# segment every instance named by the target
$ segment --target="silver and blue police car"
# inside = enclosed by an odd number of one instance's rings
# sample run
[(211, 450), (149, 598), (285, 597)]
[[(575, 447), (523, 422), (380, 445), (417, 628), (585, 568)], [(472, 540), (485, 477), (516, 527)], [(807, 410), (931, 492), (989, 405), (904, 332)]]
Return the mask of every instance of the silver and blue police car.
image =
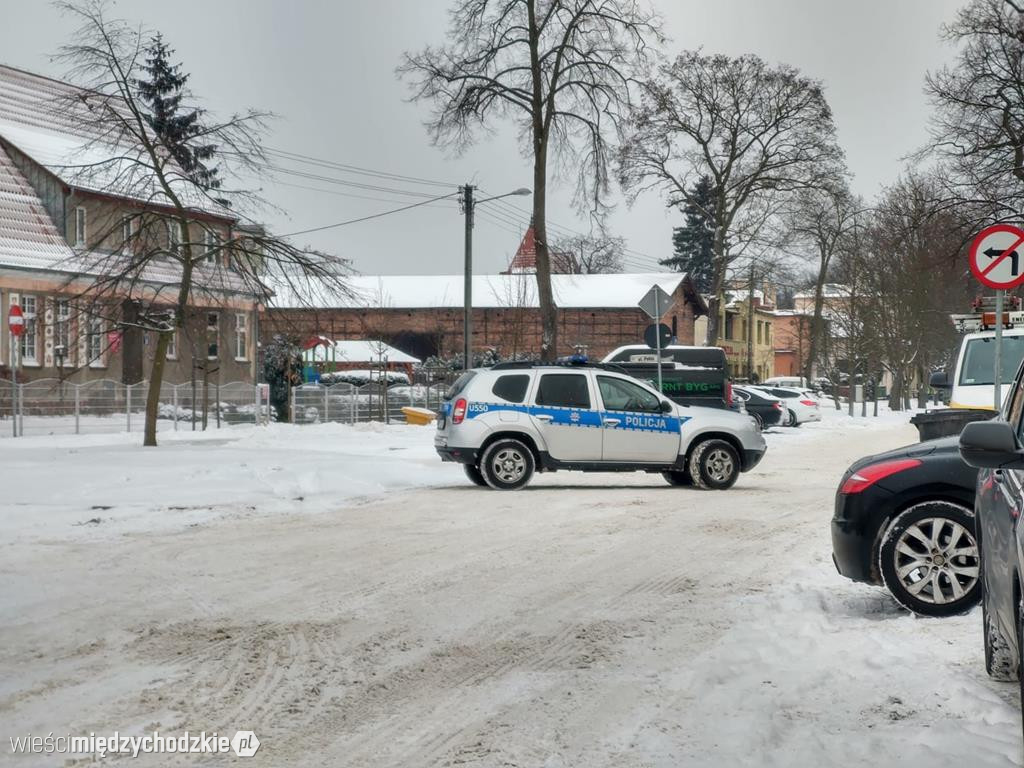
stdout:
[(661, 473), (671, 485), (725, 490), (734, 484), (740, 473), (752, 469), (762, 459), (767, 445), (752, 417), (724, 409), (678, 405), (637, 380), (602, 364), (564, 366), (529, 363), (502, 363), (491, 368), (466, 370), (447, 391), (437, 422), (435, 446), (442, 460), (460, 462), (472, 483), (500, 490), (513, 490), (526, 486), (535, 471), (578, 470), (585, 471), (640, 471)]

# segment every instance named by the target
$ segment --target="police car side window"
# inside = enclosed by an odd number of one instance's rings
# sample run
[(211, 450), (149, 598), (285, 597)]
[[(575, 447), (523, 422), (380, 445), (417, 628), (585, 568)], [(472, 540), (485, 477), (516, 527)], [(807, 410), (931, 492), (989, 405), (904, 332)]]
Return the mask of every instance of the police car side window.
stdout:
[(645, 389), (629, 382), (607, 376), (598, 376), (598, 384), (604, 406), (607, 410), (624, 411), (647, 411), (654, 412), (660, 410), (660, 399)]
[(587, 379), (585, 375), (575, 374), (545, 374), (541, 376), (536, 398), (536, 404), (561, 407), (590, 408), (590, 400)]
[(498, 397), (508, 402), (515, 403), (520, 403), (524, 402), (527, 390), (530, 380), (530, 376), (526, 374), (499, 375), (492, 388), (492, 393)]

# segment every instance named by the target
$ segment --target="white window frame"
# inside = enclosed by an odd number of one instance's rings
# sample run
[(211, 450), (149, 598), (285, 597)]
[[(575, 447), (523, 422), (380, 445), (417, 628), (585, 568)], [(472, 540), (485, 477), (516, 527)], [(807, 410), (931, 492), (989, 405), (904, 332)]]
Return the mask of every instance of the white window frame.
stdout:
[[(207, 312), (206, 336), (207, 360), (218, 360), (220, 355), (220, 316), (218, 312)], [(216, 347), (216, 354), (210, 355), (210, 349), (212, 345)], [(214, 332), (213, 338), (214, 342), (211, 346), (211, 330)], [(211, 318), (214, 318), (214, 324), (211, 324)]]
[(87, 243), (87, 212), (85, 207), (78, 205), (75, 209), (75, 247), (85, 247)]
[[(34, 367), (40, 365), (38, 357), (38, 297), (34, 295), (22, 295), (19, 302), (24, 318), (24, 330), (19, 340), (19, 356), (21, 364)], [(30, 351), (29, 355), (26, 350)]]
[(104, 323), (103, 318), (97, 315), (88, 315), (86, 321), (86, 331), (87, 335), (86, 350), (89, 368), (101, 368), (106, 367), (104, 342), (105, 338)]
[(219, 245), (219, 235), (214, 229), (206, 229), (204, 232), (204, 242), (205, 250), (204, 261), (209, 264), (218, 264), (220, 261), (217, 254), (212, 251)]
[(69, 299), (56, 298), (54, 302), (54, 354), (55, 368), (57, 357), (56, 350), (58, 346), (64, 346), (64, 351), (62, 367), (73, 367), (71, 336), (71, 304)]
[(249, 317), (247, 313), (235, 313), (235, 360), (239, 362), (248, 362), (249, 334)]
[(166, 352), (166, 358), (169, 360), (177, 360), (177, 329), (176, 327), (171, 331), (170, 338)]
[(167, 225), (168, 247), (168, 251), (175, 254), (180, 254), (183, 240), (183, 233), (181, 225), (179, 221), (168, 220)]
[(122, 238), (122, 252), (127, 253), (131, 242), (136, 230), (134, 217), (129, 214), (122, 215), (122, 226), (121, 230)]

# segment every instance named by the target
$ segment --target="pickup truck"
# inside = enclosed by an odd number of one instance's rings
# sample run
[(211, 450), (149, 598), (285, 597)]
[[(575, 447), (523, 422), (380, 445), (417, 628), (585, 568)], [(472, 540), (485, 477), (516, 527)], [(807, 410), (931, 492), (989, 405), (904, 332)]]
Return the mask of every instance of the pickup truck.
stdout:
[(657, 372), (660, 364), (662, 374), (661, 392), (675, 403), (727, 409), (732, 407), (732, 394), (725, 351), (718, 347), (698, 347), (671, 345), (662, 349), (660, 363), (655, 350), (643, 345), (627, 345), (615, 349), (604, 358), (602, 362), (616, 365), (631, 376), (657, 389)]

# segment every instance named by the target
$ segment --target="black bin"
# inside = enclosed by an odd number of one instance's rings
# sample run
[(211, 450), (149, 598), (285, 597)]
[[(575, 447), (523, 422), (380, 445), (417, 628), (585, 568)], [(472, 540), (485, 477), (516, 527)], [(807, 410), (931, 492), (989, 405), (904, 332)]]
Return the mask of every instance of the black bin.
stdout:
[(918, 414), (911, 418), (910, 422), (917, 427), (920, 442), (943, 437), (958, 435), (966, 424), (973, 422), (988, 420), (997, 415), (996, 410), (986, 409), (938, 409)]

